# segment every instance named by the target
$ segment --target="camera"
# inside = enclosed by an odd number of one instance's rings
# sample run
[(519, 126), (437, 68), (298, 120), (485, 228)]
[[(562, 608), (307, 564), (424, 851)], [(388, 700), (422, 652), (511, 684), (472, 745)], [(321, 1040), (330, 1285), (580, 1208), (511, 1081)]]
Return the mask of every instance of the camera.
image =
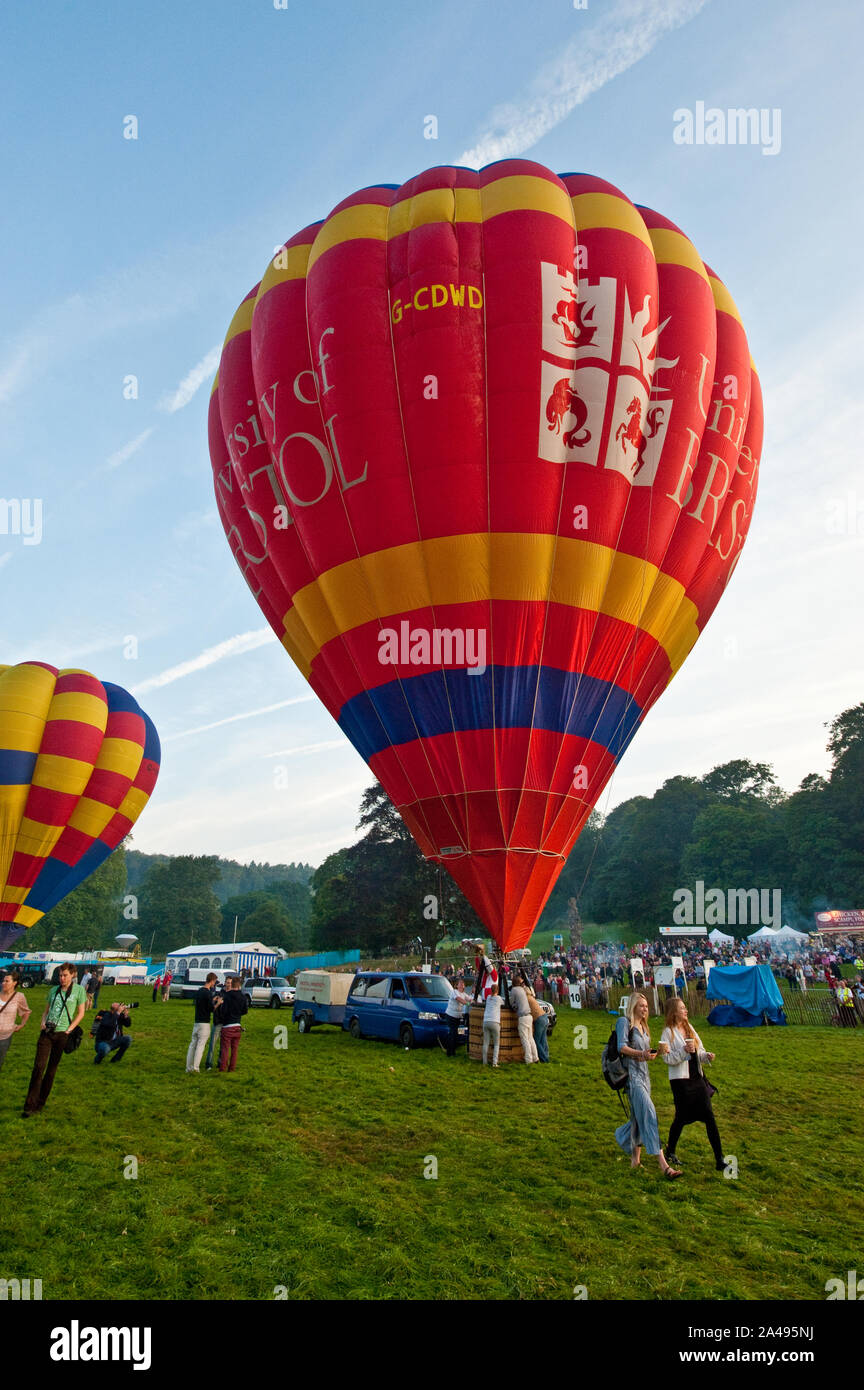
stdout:
[(54, 1022), (49, 1021), (45, 1023), (43, 1031), (49, 1035), (53, 1035), (56, 1031), (57, 1024)]

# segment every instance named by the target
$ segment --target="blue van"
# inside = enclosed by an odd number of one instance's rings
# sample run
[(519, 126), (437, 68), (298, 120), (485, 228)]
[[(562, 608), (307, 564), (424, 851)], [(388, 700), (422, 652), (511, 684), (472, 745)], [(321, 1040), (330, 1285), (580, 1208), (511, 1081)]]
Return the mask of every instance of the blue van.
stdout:
[[(439, 975), (412, 973), (363, 972), (355, 976), (346, 1003), (342, 1026), (355, 1038), (362, 1037), (397, 1041), (406, 1048), (447, 1039), (448, 1027), (443, 1015), (453, 991), (448, 981)], [(467, 1038), (467, 1025), (460, 1024), (460, 1038)]]

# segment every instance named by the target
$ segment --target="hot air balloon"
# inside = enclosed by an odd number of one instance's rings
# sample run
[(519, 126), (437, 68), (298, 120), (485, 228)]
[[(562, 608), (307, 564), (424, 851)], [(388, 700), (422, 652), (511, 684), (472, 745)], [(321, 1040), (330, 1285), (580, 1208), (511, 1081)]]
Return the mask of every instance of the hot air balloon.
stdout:
[(149, 799), (160, 769), (160, 743), (153, 723), (127, 691), (81, 670), (60, 670), (38, 661), (0, 667), (0, 948), (6, 948), (87, 877), (109, 856), (131, 829)]
[(730, 294), (677, 225), (595, 176), (553, 173), (532, 161), (506, 160), (479, 170), (436, 167), (403, 184), (363, 188), (286, 242), (240, 305), (229, 327), (210, 404), (209, 439), (217, 503), (230, 548), (274, 632), (387, 792), (427, 859), (448, 868), (504, 952), (524, 945), (585, 822), (632, 737), (697, 640), (737, 563), (752, 517), (762, 437), (762, 398), (742, 323)]

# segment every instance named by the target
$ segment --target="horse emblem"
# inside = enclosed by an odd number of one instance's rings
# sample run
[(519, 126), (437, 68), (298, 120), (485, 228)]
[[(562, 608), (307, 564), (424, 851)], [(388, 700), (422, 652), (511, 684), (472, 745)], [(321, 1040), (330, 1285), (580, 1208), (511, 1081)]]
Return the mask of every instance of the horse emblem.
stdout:
[(655, 437), (663, 422), (664, 406), (654, 406), (647, 413), (645, 432), (641, 426), (641, 405), (637, 397), (633, 397), (627, 407), (628, 420), (619, 424), (615, 434), (616, 442), (620, 442), (625, 455), (629, 445), (637, 452), (632, 467), (633, 477), (637, 476), (646, 462), (644, 451), (648, 440)]

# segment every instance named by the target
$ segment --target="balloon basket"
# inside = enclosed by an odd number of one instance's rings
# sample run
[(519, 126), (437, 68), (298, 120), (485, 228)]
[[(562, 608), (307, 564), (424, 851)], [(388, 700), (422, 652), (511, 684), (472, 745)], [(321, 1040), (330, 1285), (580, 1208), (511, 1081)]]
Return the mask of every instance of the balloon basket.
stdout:
[[(502, 1008), (500, 1018), (500, 1028), (499, 1065), (510, 1063), (524, 1063), (524, 1054), (518, 1031), (517, 1016), (513, 1009)], [(469, 1012), (469, 1030), (467, 1052), (469, 1059), (482, 1063), (483, 1027), (484, 1004), (471, 1004)]]

